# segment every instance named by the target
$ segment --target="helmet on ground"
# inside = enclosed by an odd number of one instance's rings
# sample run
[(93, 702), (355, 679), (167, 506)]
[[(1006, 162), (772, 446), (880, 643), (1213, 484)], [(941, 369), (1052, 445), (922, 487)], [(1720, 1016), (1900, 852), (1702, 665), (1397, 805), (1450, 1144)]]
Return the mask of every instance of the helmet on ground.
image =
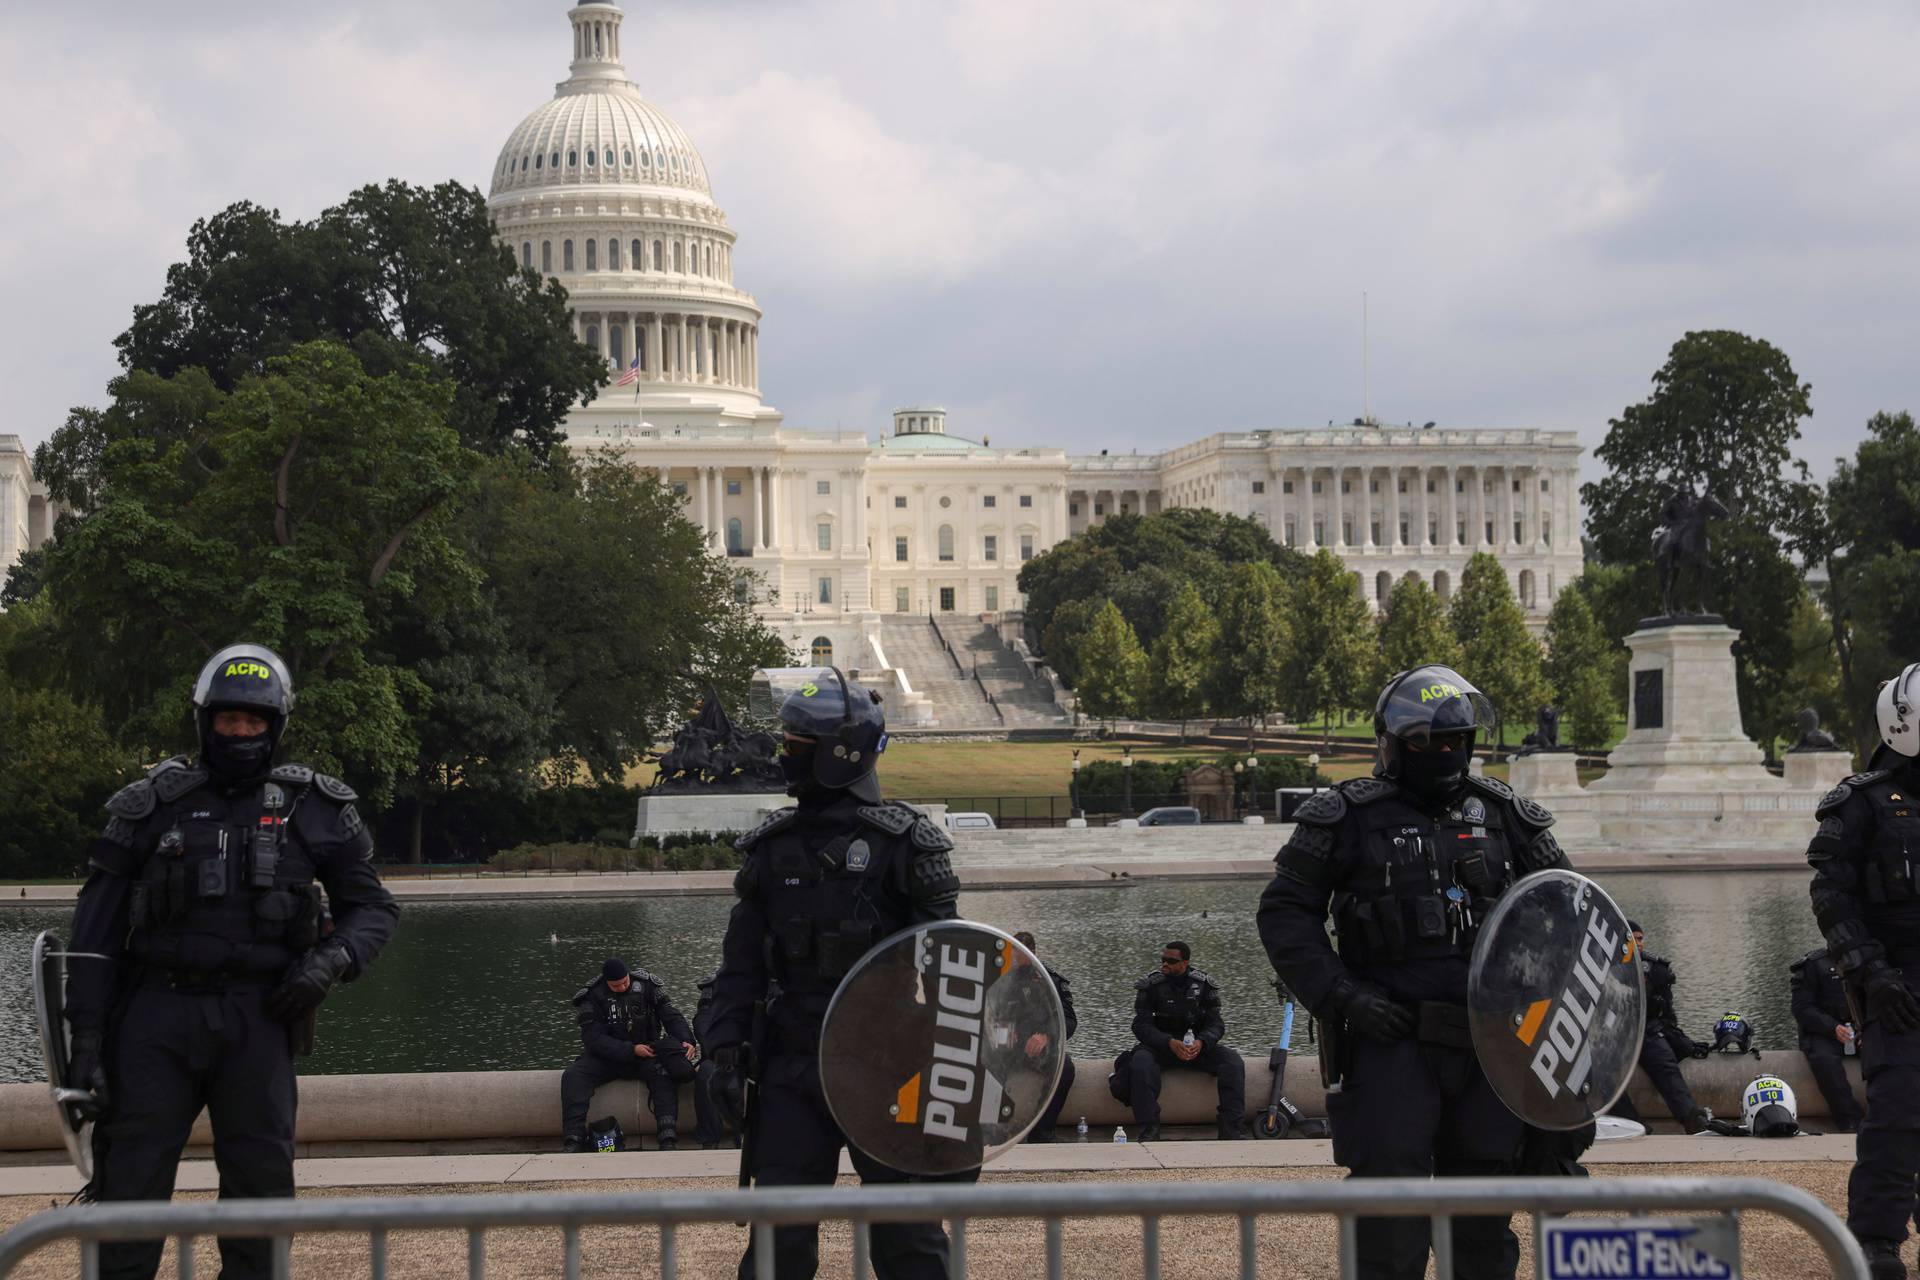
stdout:
[(1798, 1133), (1797, 1103), (1793, 1089), (1778, 1077), (1764, 1076), (1752, 1080), (1744, 1089), (1742, 1124), (1754, 1137), (1790, 1137)]
[(1732, 1050), (1739, 1053), (1747, 1053), (1751, 1048), (1751, 1042), (1754, 1032), (1750, 1023), (1738, 1012), (1728, 1011), (1715, 1023), (1713, 1051)]
[(1399, 783), (1417, 796), (1429, 799), (1447, 799), (1466, 784), (1476, 731), (1496, 721), (1492, 702), (1450, 667), (1432, 664), (1401, 672), (1390, 679), (1375, 702), (1374, 726), (1379, 756), (1376, 772)]
[[(219, 650), (202, 668), (195, 683), (192, 700), (203, 760), (218, 773), (242, 775), (264, 771), (278, 747), (295, 702), (290, 672), (282, 657), (264, 645), (243, 642)], [(256, 738), (242, 738), (214, 733), (215, 714), (227, 710), (247, 711), (261, 716), (268, 724), (267, 733)]]
[(869, 780), (887, 743), (885, 717), (877, 693), (846, 677), (835, 667), (761, 669), (751, 677), (748, 712), (756, 718), (778, 718), (788, 734), (813, 741), (809, 748), (788, 741), (780, 763), (792, 789), (815, 785), (826, 788), (875, 790)]
[(1920, 698), (1920, 662), (1906, 666), (1894, 679), (1882, 683), (1876, 702), (1877, 727), (1883, 744), (1900, 755), (1911, 759), (1920, 756), (1920, 715), (1916, 714), (1916, 698)]

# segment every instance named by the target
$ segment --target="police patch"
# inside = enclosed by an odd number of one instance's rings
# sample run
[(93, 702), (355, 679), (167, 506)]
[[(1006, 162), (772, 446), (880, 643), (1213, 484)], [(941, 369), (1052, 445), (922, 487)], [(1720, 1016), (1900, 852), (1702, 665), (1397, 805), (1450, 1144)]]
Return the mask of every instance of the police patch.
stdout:
[(846, 857), (846, 866), (849, 871), (864, 872), (870, 864), (872, 855), (871, 848), (864, 839), (857, 839), (849, 846)]
[(1462, 816), (1464, 821), (1470, 824), (1479, 825), (1485, 823), (1486, 811), (1484, 803), (1478, 797), (1469, 797), (1462, 807)]

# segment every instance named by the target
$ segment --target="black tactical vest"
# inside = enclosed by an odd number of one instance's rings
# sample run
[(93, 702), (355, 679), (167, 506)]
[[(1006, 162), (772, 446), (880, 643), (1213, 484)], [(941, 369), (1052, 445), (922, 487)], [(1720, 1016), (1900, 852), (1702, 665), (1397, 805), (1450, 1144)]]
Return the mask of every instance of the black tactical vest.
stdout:
[(1873, 829), (1863, 857), (1862, 879), (1867, 905), (1867, 924), (1905, 925), (1920, 915), (1920, 887), (1916, 886), (1915, 863), (1920, 857), (1920, 801), (1905, 785), (1889, 777), (1881, 777), (1855, 789), (1866, 800), (1872, 811)]
[(641, 970), (632, 970), (628, 990), (617, 993), (611, 991), (604, 978), (597, 979), (575, 997), (576, 1004), (586, 1005), (591, 1017), (612, 1037), (633, 1044), (652, 1044), (665, 1034), (656, 1008), (660, 987), (654, 976)]
[(199, 768), (176, 763), (149, 778), (162, 798), (146, 824), (159, 833), (138, 866), (131, 896), (129, 954), (152, 967), (175, 972), (280, 975), (295, 957), (318, 941), (322, 900), (312, 859), (301, 841), (290, 838), (293, 816), (307, 794), (311, 771), (295, 766), (275, 770), (268, 780), (239, 791), (217, 790)]
[(908, 837), (873, 820), (886, 805), (859, 809), (859, 820), (850, 831), (826, 837), (795, 822), (792, 811), (783, 811), (740, 845), (751, 853), (750, 865), (742, 870), (742, 895), (758, 901), (769, 930), (765, 943), (770, 972), (787, 995), (829, 997), (852, 967), (874, 944), (910, 923), (910, 903), (899, 890), (912, 849)]
[(1204, 971), (1190, 967), (1186, 974), (1176, 977), (1163, 971), (1150, 974), (1141, 981), (1148, 994), (1151, 1021), (1157, 1030), (1177, 1039), (1190, 1029), (1198, 1035), (1211, 1019), (1204, 1005), (1209, 988), (1217, 989), (1218, 984)]

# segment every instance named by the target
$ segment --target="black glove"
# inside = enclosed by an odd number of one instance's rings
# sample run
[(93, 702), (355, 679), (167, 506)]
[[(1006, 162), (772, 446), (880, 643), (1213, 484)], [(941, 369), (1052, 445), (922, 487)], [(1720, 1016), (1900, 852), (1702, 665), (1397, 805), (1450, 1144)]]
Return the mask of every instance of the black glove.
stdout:
[(722, 1120), (737, 1133), (744, 1131), (746, 1103), (745, 1092), (747, 1078), (745, 1068), (739, 1063), (739, 1050), (733, 1046), (715, 1050), (712, 1056), (715, 1067), (708, 1081), (709, 1095)]
[(108, 1090), (102, 1059), (103, 1034), (99, 1029), (74, 1030), (71, 1039), (67, 1084), (71, 1087), (91, 1090), (92, 1100), (77, 1105), (76, 1109), (83, 1120), (96, 1120), (107, 1110)]
[(1406, 1038), (1416, 1029), (1412, 1010), (1390, 998), (1386, 993), (1369, 983), (1355, 982), (1343, 998), (1338, 1011), (1358, 1033), (1376, 1041), (1393, 1042)]
[(1878, 1023), (1891, 1033), (1901, 1034), (1920, 1029), (1920, 1004), (1906, 985), (1901, 970), (1880, 963), (1867, 975), (1864, 985), (1868, 1018)]
[(316, 1008), (325, 999), (331, 988), (351, 967), (351, 958), (344, 945), (329, 941), (315, 946), (295, 961), (281, 982), (267, 997), (267, 1012), (277, 1020), (291, 1023)]

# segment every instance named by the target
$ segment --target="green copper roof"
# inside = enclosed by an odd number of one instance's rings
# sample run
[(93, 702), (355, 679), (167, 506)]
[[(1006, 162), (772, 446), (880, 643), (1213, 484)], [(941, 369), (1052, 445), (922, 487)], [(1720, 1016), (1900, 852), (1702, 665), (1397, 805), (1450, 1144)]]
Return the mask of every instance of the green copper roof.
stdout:
[(955, 436), (939, 433), (924, 432), (903, 434), (884, 437), (878, 442), (881, 449), (896, 453), (927, 452), (956, 452), (977, 449), (985, 447), (979, 443)]

